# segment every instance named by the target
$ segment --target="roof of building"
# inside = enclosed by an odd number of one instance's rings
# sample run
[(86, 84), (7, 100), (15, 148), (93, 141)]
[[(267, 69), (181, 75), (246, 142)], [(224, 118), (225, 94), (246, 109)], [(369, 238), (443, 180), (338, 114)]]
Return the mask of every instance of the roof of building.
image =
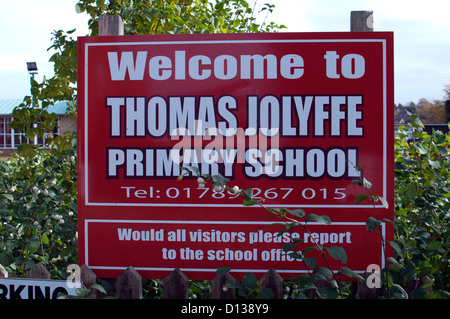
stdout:
[[(16, 106), (20, 105), (23, 101), (24, 100), (18, 99), (0, 99), (0, 116), (3, 115), (12, 115), (13, 110)], [(50, 113), (54, 113), (58, 115), (63, 115), (65, 114), (70, 102), (66, 101), (62, 101), (60, 102), (56, 102), (55, 104), (48, 107), (47, 110)]]

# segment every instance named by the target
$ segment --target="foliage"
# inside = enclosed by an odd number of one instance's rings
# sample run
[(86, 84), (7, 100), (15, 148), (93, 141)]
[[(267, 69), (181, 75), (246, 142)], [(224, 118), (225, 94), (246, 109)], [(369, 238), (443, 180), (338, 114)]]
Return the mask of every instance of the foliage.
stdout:
[(400, 118), (404, 121), (409, 122), (410, 120), (410, 116), (413, 114), (417, 115), (421, 122), (427, 124), (438, 124), (447, 123), (449, 119), (450, 114), (450, 110), (445, 105), (446, 101), (450, 101), (450, 85), (445, 85), (443, 90), (445, 94), (443, 99), (434, 99), (430, 100), (423, 98), (419, 99), (418, 103), (410, 102), (405, 105), (399, 104), (395, 108), (395, 115), (400, 117), (397, 122), (404, 123), (400, 122)]
[[(396, 299), (415, 298), (450, 298), (450, 269), (449, 265), (450, 231), (449, 225), (450, 215), (450, 165), (448, 148), (450, 144), (450, 135), (434, 130), (431, 136), (423, 130), (424, 126), (417, 115), (413, 115), (408, 128), (403, 126), (399, 128), (395, 138), (395, 221), (379, 220), (370, 216), (366, 223), (367, 231), (379, 233), (383, 246), (389, 244), (394, 249), (394, 257), (387, 258), (387, 268), (381, 271), (380, 278), (383, 283), (383, 297)], [(395, 240), (386, 243), (379, 230), (380, 225), (383, 221), (391, 223), (395, 230)], [(359, 183), (366, 189), (368, 194), (358, 196), (357, 200), (361, 201), (367, 198), (373, 201), (381, 200), (386, 205), (382, 198), (370, 193), (370, 183), (364, 180)]]
[[(432, 136), (423, 131), (423, 125), (417, 117), (413, 115), (409, 133), (405, 127), (401, 127), (396, 137), (395, 177), (396, 201), (396, 243), (392, 244), (396, 254), (396, 258), (388, 268), (389, 272), (389, 280), (404, 284), (404, 280), (411, 279), (417, 280), (424, 276), (428, 276), (433, 282), (434, 298), (450, 297), (450, 271), (449, 264), (450, 230), (449, 222), (450, 218), (450, 161), (448, 149), (450, 142), (450, 134), (444, 134), (440, 131), (433, 131)], [(424, 293), (422, 288), (418, 293)]]
[[(66, 268), (68, 264), (77, 263), (77, 212), (76, 133), (57, 136), (48, 142), (43, 149), (27, 144), (21, 144), (16, 155), (0, 163), (0, 262), (13, 276), (21, 276), (37, 262), (42, 262), (55, 278), (67, 278)], [(32, 140), (37, 136), (42, 137), (46, 131), (53, 131), (56, 124), (56, 115), (48, 112), (46, 108), (58, 101), (66, 101), (70, 104), (67, 113), (70, 118), (75, 119), (76, 113), (76, 71), (77, 65), (76, 52), (76, 42), (71, 35), (75, 30), (65, 31), (54, 31), (52, 39), (54, 44), (49, 48), (56, 51), (49, 60), (54, 63), (54, 75), (51, 79), (44, 78), (40, 84), (30, 77), (30, 95), (25, 97), (22, 104), (14, 109), (12, 127), (17, 130), (26, 132), (26, 136)], [(38, 127), (32, 123), (39, 123)]]
[(236, 293), (238, 298), (249, 299), (270, 299), (273, 297), (273, 293), (269, 288), (264, 288), (260, 291), (258, 283), (256, 277), (253, 273), (247, 272), (243, 277), (243, 281), (231, 280), (227, 280), (226, 285), (229, 288), (235, 288), (237, 292)]
[[(169, 34), (192, 33), (225, 33), (248, 32), (266, 32), (275, 31), (285, 26), (279, 26), (274, 23), (266, 23), (267, 15), (273, 11), (274, 5), (266, 3), (259, 8), (256, 1), (249, 3), (244, 0), (219, 0), (215, 1), (195, 0), (133, 0), (111, 1), (107, 3), (103, 0), (80, 0), (77, 5), (80, 12), (87, 12), (90, 16), (89, 26), (93, 35), (98, 34), (98, 17), (103, 14), (120, 15), (124, 22), (124, 34)], [(258, 24), (256, 15), (266, 13), (262, 22)]]
[(54, 277), (67, 278), (65, 271), (68, 264), (77, 263), (77, 208), (76, 155), (74, 148), (76, 141), (75, 136), (71, 134), (70, 139), (63, 138), (54, 141), (54, 147), (44, 150), (40, 150), (28, 145), (22, 148), (26, 156), (16, 154), (11, 158), (0, 162), (0, 262), (12, 276), (21, 276), (37, 262), (42, 262)]
[(438, 100), (429, 101), (425, 99), (421, 99), (416, 105), (416, 110), (417, 114), (423, 123), (447, 123), (447, 115), (444, 104), (444, 101)]

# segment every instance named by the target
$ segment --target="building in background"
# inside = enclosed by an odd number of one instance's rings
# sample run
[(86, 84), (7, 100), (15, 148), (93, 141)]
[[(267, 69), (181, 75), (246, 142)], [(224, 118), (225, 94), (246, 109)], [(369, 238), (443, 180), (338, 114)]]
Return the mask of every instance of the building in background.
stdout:
[[(66, 132), (71, 132), (76, 131), (76, 121), (66, 116), (66, 111), (69, 106), (67, 102), (59, 102), (47, 108), (48, 113), (54, 113), (58, 116), (57, 127), (54, 131), (45, 133), (43, 137), (35, 137), (34, 139), (30, 139), (25, 136), (25, 131), (18, 131), (11, 127), (11, 123), (13, 120), (13, 111), (15, 107), (22, 103), (22, 99), (0, 99), (0, 156), (7, 156), (16, 151), (18, 147), (21, 143), (28, 143), (36, 145), (44, 146), (50, 137), (62, 135)], [(37, 127), (40, 123), (34, 123)]]

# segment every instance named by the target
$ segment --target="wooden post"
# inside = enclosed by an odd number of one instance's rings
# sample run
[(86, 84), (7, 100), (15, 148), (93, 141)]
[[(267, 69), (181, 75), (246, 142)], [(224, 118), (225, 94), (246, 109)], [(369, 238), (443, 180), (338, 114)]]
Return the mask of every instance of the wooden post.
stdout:
[(235, 280), (229, 272), (227, 272), (216, 276), (213, 280), (211, 284), (211, 298), (214, 299), (234, 299), (235, 297), (235, 288), (225, 287), (227, 280), (235, 281)]
[(142, 299), (142, 278), (140, 274), (130, 265), (116, 280), (115, 288), (116, 290), (116, 297), (119, 299)]
[(120, 16), (116, 15), (103, 15), (99, 17), (98, 26), (98, 35), (101, 36), (113, 36), (124, 35), (124, 25), (122, 20)]
[(38, 262), (40, 263), (35, 264), (29, 271), (27, 271), (25, 276), (26, 278), (41, 279), (50, 279), (51, 277), (50, 272), (44, 267), (42, 263)]
[[(97, 283), (97, 277), (95, 273), (85, 264), (84, 265), (80, 267), (80, 279), (84, 287), (89, 288), (93, 285)], [(104, 298), (106, 295), (96, 289), (92, 289), (90, 293), (89, 292), (89, 296), (93, 296), (97, 298)]]
[(188, 279), (186, 275), (178, 268), (177, 268), (167, 276), (163, 281), (164, 285), (163, 299), (188, 299)]
[(84, 265), (80, 267), (80, 279), (83, 284), (86, 288), (88, 288), (92, 285), (96, 283), (97, 277), (93, 271), (85, 264)]
[(272, 268), (260, 278), (260, 291), (264, 288), (268, 288), (272, 290), (273, 295), (272, 299), (283, 299), (283, 285), (284, 281), (282, 277)]
[(378, 299), (382, 294), (382, 288), (369, 288), (367, 284), (367, 278), (373, 273), (366, 272), (362, 274), (363, 280), (362, 280), (358, 278), (357, 281), (357, 292), (359, 299)]
[(353, 32), (369, 32), (373, 31), (373, 11), (351, 11), (350, 24), (350, 31)]

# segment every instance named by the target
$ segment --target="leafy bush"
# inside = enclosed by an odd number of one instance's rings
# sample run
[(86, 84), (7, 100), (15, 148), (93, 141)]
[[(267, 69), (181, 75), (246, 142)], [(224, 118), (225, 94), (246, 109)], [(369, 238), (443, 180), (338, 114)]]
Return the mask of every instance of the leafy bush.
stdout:
[(76, 168), (76, 136), (72, 136), (56, 138), (48, 149), (40, 150), (28, 145), (23, 145), (20, 152), (5, 160), (0, 162), (0, 262), (12, 276), (21, 276), (37, 262), (42, 262), (51, 273), (53, 277), (67, 278), (66, 268), (68, 264), (77, 263), (77, 199)]
[(423, 297), (427, 286), (433, 285), (433, 298), (449, 298), (450, 284), (449, 252), (450, 244), (450, 230), (449, 226), (450, 214), (450, 159), (448, 149), (450, 142), (450, 135), (435, 131), (430, 135), (425, 132), (423, 125), (418, 118), (414, 115), (409, 129), (401, 127), (396, 136), (395, 147), (395, 179), (396, 199), (395, 218), (397, 244), (393, 246), (397, 257), (389, 267), (389, 279), (405, 286), (408, 279), (416, 280), (427, 275), (431, 281), (418, 290), (417, 294)]

